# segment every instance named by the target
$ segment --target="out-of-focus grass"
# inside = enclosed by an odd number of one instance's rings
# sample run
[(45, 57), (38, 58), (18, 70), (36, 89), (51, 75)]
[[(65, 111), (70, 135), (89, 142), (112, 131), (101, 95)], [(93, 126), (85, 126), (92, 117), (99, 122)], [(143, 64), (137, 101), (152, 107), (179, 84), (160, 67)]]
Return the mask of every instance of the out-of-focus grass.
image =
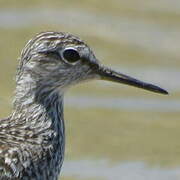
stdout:
[[(37, 7), (46, 8), (71, 8), (75, 9), (77, 8), (87, 10), (94, 12), (101, 12), (130, 17), (141, 19), (147, 19), (150, 21), (155, 22), (160, 24), (162, 23), (168, 25), (166, 26), (173, 25), (179, 26), (179, 21), (180, 15), (172, 10), (173, 11), (165, 11), (166, 8), (173, 8), (177, 6), (178, 6), (177, 1), (175, 2), (165, 1), (167, 2), (158, 2), (154, 0), (150, 1), (138, 0), (133, 1), (129, 0), (126, 1), (122, 0), (106, 0), (102, 1), (90, 0), (83, 1), (79, 0), (75, 1), (66, 0), (62, 1), (56, 0), (52, 1), (44, 0), (36, 0), (28, 1), (18, 0), (20, 1), (14, 0), (0, 0), (0, 7), (3, 8), (39, 8)], [(161, 5), (163, 9), (159, 10), (157, 7), (157, 5)], [(143, 10), (146, 9), (146, 11)], [(102, 5), (103, 2), (103, 7)]]
[(179, 148), (180, 128), (179, 113), (162, 113), (142, 112), (134, 112), (98, 109), (81, 109), (83, 110), (67, 108), (65, 114), (67, 133), (67, 140), (66, 157), (71, 159), (79, 157), (84, 158), (92, 157), (101, 158), (109, 158), (113, 160), (113, 162), (117, 162), (129, 160), (145, 161), (154, 164), (159, 164), (167, 166), (180, 164), (180, 146)]

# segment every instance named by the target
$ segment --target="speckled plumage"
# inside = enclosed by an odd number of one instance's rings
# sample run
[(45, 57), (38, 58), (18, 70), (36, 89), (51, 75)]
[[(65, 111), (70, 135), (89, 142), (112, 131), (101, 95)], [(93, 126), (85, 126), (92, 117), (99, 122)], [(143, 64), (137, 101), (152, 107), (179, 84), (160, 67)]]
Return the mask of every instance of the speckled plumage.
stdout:
[(13, 105), (13, 110), (11, 114), (8, 118), (0, 120), (0, 180), (57, 180), (60, 172), (64, 157), (65, 141), (65, 131), (63, 115), (63, 100), (64, 92), (71, 86), (80, 82), (92, 79), (100, 79), (113, 81), (123, 83), (159, 93), (166, 94), (168, 93), (164, 90), (151, 84), (145, 83), (130, 77), (114, 71), (101, 65), (94, 55), (90, 48), (81, 40), (79, 38), (67, 33), (55, 32), (44, 32), (46, 33), (41, 33), (28, 42), (22, 52), (16, 78), (16, 86), (15, 97)]
[(6, 180), (4, 179), (13, 180), (17, 179), (26, 180), (56, 180), (60, 172), (64, 156), (65, 136), (65, 132), (63, 114), (63, 95), (66, 88), (72, 84), (85, 79), (92, 78), (91, 75), (89, 65), (82, 63), (72, 66), (63, 62), (57, 54), (58, 51), (67, 46), (71, 46), (91, 52), (90, 49), (78, 38), (67, 33), (49, 32), (38, 34), (38, 35), (27, 43), (22, 53), (16, 79), (16, 95), (14, 100), (13, 113), (6, 119), (0, 120), (0, 179)]

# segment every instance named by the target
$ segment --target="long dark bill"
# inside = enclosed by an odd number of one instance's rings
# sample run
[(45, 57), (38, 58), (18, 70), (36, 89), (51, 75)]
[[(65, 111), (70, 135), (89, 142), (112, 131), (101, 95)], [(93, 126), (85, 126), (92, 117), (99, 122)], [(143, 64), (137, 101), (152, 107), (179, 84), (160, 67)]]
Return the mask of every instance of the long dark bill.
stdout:
[(165, 90), (159, 87), (152, 84), (151, 84), (144, 82), (141, 81), (131, 77), (115, 71), (109, 68), (101, 66), (100, 68), (99, 66), (98, 72), (97, 72), (100, 76), (102, 80), (106, 80), (116, 82), (133, 86), (147, 90), (157, 93), (163, 94), (167, 94), (169, 93)]

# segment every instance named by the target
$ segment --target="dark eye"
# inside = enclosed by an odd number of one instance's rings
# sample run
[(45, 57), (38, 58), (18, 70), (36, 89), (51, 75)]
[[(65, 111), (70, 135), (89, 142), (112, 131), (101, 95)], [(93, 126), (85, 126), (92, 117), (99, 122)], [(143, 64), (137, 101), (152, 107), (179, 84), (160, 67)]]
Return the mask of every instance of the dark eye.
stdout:
[(65, 49), (62, 54), (64, 59), (68, 62), (71, 63), (78, 62), (76, 61), (80, 60), (80, 56), (78, 52), (76, 51), (78, 50), (72, 49)]

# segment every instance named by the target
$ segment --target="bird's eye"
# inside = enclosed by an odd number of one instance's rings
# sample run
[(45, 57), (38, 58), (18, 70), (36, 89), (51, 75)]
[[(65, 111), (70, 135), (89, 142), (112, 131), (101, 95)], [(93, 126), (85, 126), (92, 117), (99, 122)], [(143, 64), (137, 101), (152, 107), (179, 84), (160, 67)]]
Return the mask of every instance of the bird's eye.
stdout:
[(70, 49), (65, 49), (62, 54), (63, 57), (66, 61), (70, 63), (74, 63), (78, 61), (79, 59), (80, 61), (80, 56), (77, 50), (70, 48), (72, 49), (68, 48)]

